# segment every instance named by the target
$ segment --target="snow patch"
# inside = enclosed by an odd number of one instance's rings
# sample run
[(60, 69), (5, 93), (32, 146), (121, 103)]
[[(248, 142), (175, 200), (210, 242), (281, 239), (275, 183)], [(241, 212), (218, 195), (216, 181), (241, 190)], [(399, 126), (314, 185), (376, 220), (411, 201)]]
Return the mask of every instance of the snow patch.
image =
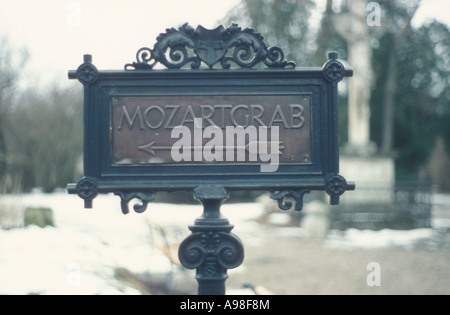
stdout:
[[(140, 294), (139, 291), (115, 278), (115, 268), (125, 268), (135, 274), (155, 273), (160, 274), (175, 272), (167, 257), (158, 249), (151, 246), (157, 230), (149, 228), (149, 220), (171, 231), (171, 236), (181, 240), (190, 233), (188, 228), (202, 212), (202, 205), (182, 205), (150, 203), (145, 213), (139, 214), (132, 212), (124, 216), (120, 209), (120, 198), (112, 195), (100, 195), (94, 200), (93, 209), (84, 209), (82, 200), (76, 196), (61, 192), (46, 194), (36, 192), (19, 196), (8, 195), (0, 196), (0, 202), (3, 207), (13, 206), (28, 207), (50, 207), (53, 211), (55, 227), (40, 228), (33, 226), (8, 230), (0, 230), (0, 294)], [(330, 230), (324, 241), (325, 246), (341, 249), (398, 247), (411, 248), (416, 242), (434, 237), (437, 232), (435, 228), (400, 231), (387, 229), (376, 231), (349, 229), (345, 231)], [(243, 242), (245, 246), (263, 246), (265, 237), (278, 237), (283, 236), (304, 238), (304, 231), (299, 227), (264, 226), (257, 223), (257, 219), (262, 215), (263, 207), (260, 203), (232, 204), (225, 203), (222, 207), (222, 213), (236, 227), (232, 230)], [(450, 198), (440, 196), (435, 199), (436, 203), (442, 207), (448, 206)], [(449, 228), (450, 217), (432, 221), (439, 223), (439, 228)], [(229, 272), (242, 272), (246, 269), (245, 260), (243, 265)], [(277, 224), (286, 217), (274, 218)]]

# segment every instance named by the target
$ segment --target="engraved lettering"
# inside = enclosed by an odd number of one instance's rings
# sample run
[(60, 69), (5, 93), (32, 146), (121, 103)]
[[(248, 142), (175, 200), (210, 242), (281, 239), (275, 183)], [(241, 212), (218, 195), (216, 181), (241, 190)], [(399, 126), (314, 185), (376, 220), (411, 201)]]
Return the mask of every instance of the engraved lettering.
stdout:
[(201, 117), (197, 117), (194, 105), (189, 105), (185, 106), (183, 111), (179, 114), (182, 105), (163, 105), (165, 106), (152, 105), (147, 107), (137, 106), (132, 115), (130, 115), (131, 110), (122, 104), (117, 130), (122, 130), (125, 124), (131, 129), (138, 124), (139, 129), (144, 130), (146, 126), (151, 129), (173, 129), (175, 126), (193, 124), (197, 118), (201, 122), (203, 127), (214, 126), (218, 126), (222, 129), (230, 125), (246, 127), (251, 126), (266, 126), (270, 128), (275, 125), (281, 124), (286, 129), (298, 129), (303, 127), (306, 120), (304, 115), (305, 111), (304, 106), (300, 104), (276, 105), (272, 112), (270, 107), (264, 107), (258, 104), (247, 105), (243, 104), (233, 106), (231, 105), (199, 105), (197, 108)]
[(132, 129), (133, 126), (136, 119), (137, 117), (139, 121), (139, 125), (141, 130), (145, 129), (144, 126), (142, 112), (140, 106), (137, 106), (136, 110), (132, 118), (131, 119), (127, 108), (124, 104), (122, 107), (122, 114), (120, 118), (119, 123), (118, 130), (122, 130), (122, 129), (124, 118), (126, 119), (129, 128)]
[(231, 119), (234, 125), (234, 126), (238, 126), (247, 127), (248, 125), (249, 115), (247, 114), (244, 115), (245, 119), (245, 123), (246, 124), (242, 125), (236, 121), (236, 115), (235, 117), (236, 111), (238, 111), (240, 109), (244, 109), (248, 111), (248, 106), (246, 105), (238, 105), (234, 107), (233, 107), (231, 111)]
[[(264, 163), (264, 171), (272, 172), (277, 169), (278, 163), (310, 163), (305, 157), (311, 157), (311, 96), (305, 94), (290, 95), (215, 95), (135, 96), (115, 96), (111, 104), (112, 148), (112, 159), (114, 164), (121, 165), (125, 164), (142, 165), (179, 162), (194, 163), (218, 163), (239, 162)], [(177, 158), (172, 160), (171, 155)]]
[[(165, 117), (165, 112), (161, 107), (157, 106), (151, 106), (146, 109), (144, 113), (145, 121), (148, 127), (152, 129), (157, 129), (161, 127), (164, 121)], [(153, 109), (160, 113), (160, 115), (156, 114), (157, 115), (149, 115)], [(156, 118), (157, 123), (153, 125), (151, 122), (153, 120), (150, 118)], [(160, 116), (159, 118), (157, 117)]]
[(291, 128), (302, 128), (305, 122), (305, 119), (303, 115), (304, 113), (304, 109), (302, 105), (296, 104), (289, 104), (290, 108), (291, 124)]
[[(268, 126), (269, 126), (269, 129), (275, 123), (281, 122), (285, 128), (289, 128), (288, 124), (282, 111), (280, 105), (277, 105), (276, 109)], [(277, 119), (276, 118), (277, 116), (281, 117)]]
[(225, 128), (226, 127), (225, 122), (225, 109), (228, 108), (232, 108), (232, 105), (216, 105), (215, 104), (214, 109), (217, 108), (221, 109), (221, 128)]
[(171, 111), (165, 125), (164, 126), (165, 129), (173, 128), (177, 125), (172, 125), (172, 122), (177, 112), (180, 107), (180, 105), (166, 105), (165, 108), (170, 109), (171, 109)]
[[(195, 115), (194, 113), (191, 105), (189, 105), (186, 110), (180, 125), (185, 125), (185, 123), (194, 123)], [(192, 118), (188, 119), (187, 118), (189, 114), (191, 117)]]
[[(200, 105), (201, 111), (201, 115), (202, 121), (207, 121), (210, 125), (211, 126), (216, 126), (216, 125), (211, 119), (214, 113), (214, 107), (210, 105)], [(208, 115), (205, 115), (205, 109), (208, 109), (209, 111)]]
[(250, 105), (251, 111), (251, 125), (256, 126), (255, 124), (255, 120), (260, 126), (266, 126), (262, 120), (261, 119), (261, 118), (264, 114), (264, 107), (260, 105)]

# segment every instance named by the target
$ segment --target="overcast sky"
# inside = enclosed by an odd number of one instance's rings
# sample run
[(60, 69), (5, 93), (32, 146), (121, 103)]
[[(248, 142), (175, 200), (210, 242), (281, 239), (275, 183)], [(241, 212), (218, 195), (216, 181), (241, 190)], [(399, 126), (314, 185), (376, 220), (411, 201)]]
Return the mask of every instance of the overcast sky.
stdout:
[[(26, 47), (31, 55), (27, 71), (41, 82), (62, 81), (67, 80), (67, 71), (76, 69), (82, 62), (82, 55), (88, 53), (93, 55), (93, 63), (100, 69), (123, 69), (124, 64), (134, 61), (136, 52), (141, 47), (153, 47), (157, 35), (169, 27), (176, 27), (186, 22), (195, 27), (200, 24), (208, 28), (217, 27), (217, 21), (225, 16), (227, 12), (237, 4), (238, 0), (122, 0), (0, 0), (0, 35), (7, 35), (14, 47)], [(422, 0), (423, 4), (412, 23), (416, 26), (434, 17), (450, 26), (450, 0)], [(324, 0), (319, 0), (319, 8), (323, 8)]]

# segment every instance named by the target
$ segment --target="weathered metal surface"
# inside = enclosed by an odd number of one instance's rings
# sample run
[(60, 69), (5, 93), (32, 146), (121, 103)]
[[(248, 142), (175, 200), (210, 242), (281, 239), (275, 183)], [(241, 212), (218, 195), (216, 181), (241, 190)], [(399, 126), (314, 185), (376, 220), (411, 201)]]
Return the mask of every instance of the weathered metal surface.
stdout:
[(186, 24), (177, 29), (173, 28), (167, 29), (165, 33), (159, 35), (153, 49), (145, 47), (140, 49), (136, 55), (136, 62), (125, 65), (125, 69), (133, 68), (137, 70), (153, 69), (156, 65), (161, 64), (170, 69), (179, 69), (187, 65), (194, 69), (199, 69), (203, 63), (210, 69), (216, 65), (224, 69), (229, 69), (234, 65), (240, 68), (251, 68), (262, 63), (270, 68), (278, 68), (295, 67), (295, 63), (284, 60), (284, 53), (280, 48), (275, 46), (269, 47), (265, 44), (262, 35), (249, 28), (242, 29), (234, 23), (226, 29), (222, 24), (211, 31), (199, 25), (196, 29)]
[[(122, 196), (129, 192), (152, 193), (159, 191), (190, 190), (204, 183), (223, 185), (227, 190), (266, 190), (298, 192), (305, 190), (326, 190), (332, 198), (332, 204), (337, 203), (340, 194), (355, 187), (352, 183), (330, 181), (329, 176), (339, 176), (339, 162), (337, 120), (337, 82), (345, 76), (351, 75), (351, 70), (345, 69), (339, 61), (332, 59), (321, 68), (229, 70), (171, 70), (99, 71), (92, 63), (89, 55), (78, 70), (69, 72), (69, 78), (77, 78), (85, 85), (85, 121), (84, 178), (78, 190), (76, 185), (68, 185), (70, 192), (79, 194), (89, 207), (97, 193), (112, 192)], [(189, 128), (194, 141), (194, 119), (201, 119), (202, 131), (214, 124), (223, 131), (228, 127), (243, 127), (268, 125), (267, 142), (271, 141), (270, 129), (279, 128), (277, 169), (272, 172), (261, 172), (261, 166), (270, 163), (259, 160), (249, 160), (248, 155), (252, 150), (249, 141), (235, 144), (236, 155), (233, 161), (206, 160), (204, 154), (196, 160), (193, 147), (190, 161), (185, 160), (174, 161), (167, 148), (175, 143), (176, 138), (171, 138), (172, 127), (179, 125)], [(243, 147), (246, 157), (238, 160), (238, 149)], [(203, 137), (200, 144), (204, 149), (210, 138)], [(224, 140), (222, 147), (225, 152), (228, 147)], [(91, 187), (93, 191), (88, 193), (86, 187)]]
[(243, 262), (244, 256), (244, 249), (241, 240), (231, 232), (234, 226), (229, 223), (228, 219), (222, 216), (220, 212), (220, 206), (225, 200), (229, 198), (229, 193), (221, 186), (201, 185), (194, 189), (194, 197), (203, 203), (203, 215), (195, 220), (195, 224), (188, 228), (193, 232), (180, 244), (179, 251), (179, 258), (181, 263), (187, 268), (192, 269), (196, 269), (196, 278), (198, 282), (198, 293), (201, 295), (221, 295), (225, 294), (225, 282), (228, 277), (227, 270), (238, 267)]
[[(186, 24), (177, 29), (171, 28), (159, 36), (153, 48), (142, 48), (137, 53), (135, 62), (126, 65), (123, 71), (100, 71), (94, 66), (90, 55), (85, 55), (84, 62), (77, 70), (69, 72), (69, 78), (79, 80), (84, 86), (84, 177), (76, 184), (68, 184), (69, 193), (76, 193), (84, 200), (86, 209), (92, 207), (92, 201), (98, 194), (112, 192), (121, 198), (121, 207), (124, 214), (129, 213), (129, 201), (139, 199), (142, 204), (135, 204), (132, 210), (142, 213), (158, 191), (190, 190), (204, 206), (203, 214), (190, 229), (193, 233), (181, 243), (179, 253), (180, 262), (187, 268), (196, 269), (200, 294), (225, 294), (225, 282), (228, 269), (237, 267), (243, 262), (244, 255), (242, 243), (231, 231), (233, 227), (220, 213), (221, 203), (228, 198), (230, 190), (267, 190), (282, 210), (302, 210), (304, 194), (314, 190), (323, 190), (330, 194), (330, 204), (338, 204), (340, 195), (355, 187), (339, 175), (337, 83), (353, 73), (337, 60), (337, 53), (330, 53), (328, 62), (321, 68), (296, 68), (294, 63), (285, 61), (282, 49), (275, 47), (267, 47), (260, 34), (251, 29), (242, 29), (236, 25), (208, 30), (200, 26), (195, 29)], [(155, 70), (163, 64), (167, 70)], [(179, 70), (190, 65), (191, 71)]]
[[(270, 152), (272, 127), (277, 125), (279, 132), (277, 139), (272, 141), (277, 142), (279, 151), (279, 163), (305, 164), (311, 161), (311, 127), (310, 94), (300, 95), (221, 95), (203, 96), (199, 95), (114, 97), (112, 100), (111, 143), (112, 164), (117, 166), (132, 165), (149, 165), (161, 163), (178, 165), (195, 163), (193, 164), (263, 163), (258, 156), (258, 143), (264, 143), (260, 136), (266, 137), (266, 151)], [(184, 161), (175, 161), (172, 156), (172, 150), (180, 137), (172, 134), (178, 126), (188, 127), (190, 131), (191, 146), (184, 147), (191, 152)], [(244, 151), (244, 158), (238, 161), (237, 153)], [(234, 159), (227, 159), (227, 152), (233, 151)], [(257, 154), (252, 160), (249, 154)], [(243, 135), (246, 139), (235, 139)], [(218, 129), (206, 129), (211, 126)], [(212, 151), (212, 157), (206, 154)], [(248, 129), (250, 125), (255, 129)], [(206, 132), (213, 130), (213, 134)]]

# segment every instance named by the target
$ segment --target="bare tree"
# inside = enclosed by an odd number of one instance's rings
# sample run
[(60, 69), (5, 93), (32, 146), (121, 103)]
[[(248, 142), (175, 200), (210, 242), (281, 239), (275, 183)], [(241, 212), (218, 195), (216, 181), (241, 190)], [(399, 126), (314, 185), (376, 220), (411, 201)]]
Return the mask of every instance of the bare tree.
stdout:
[(13, 49), (7, 37), (0, 37), (0, 183), (5, 180), (7, 164), (7, 149), (4, 129), (7, 121), (14, 93), (28, 58), (28, 52), (24, 49), (17, 51)]
[(11, 112), (9, 126), (6, 132), (8, 136), (7, 142), (9, 150), (9, 172), (14, 179), (18, 181), (21, 189), (26, 191), (34, 187), (40, 187), (49, 192), (58, 187), (63, 187), (69, 182), (74, 180), (76, 165), (82, 153), (82, 94), (79, 87), (63, 88), (53, 86), (39, 91), (29, 88), (21, 94), (16, 106)]
[(421, 0), (406, 1), (394, 2), (396, 1), (383, 0), (381, 3), (386, 16), (384, 31), (390, 47), (386, 61), (386, 74), (383, 97), (383, 114), (384, 128), (382, 129), (381, 146), (380, 151), (384, 154), (391, 154), (393, 150), (394, 140), (394, 103), (396, 87), (397, 67), (396, 53), (398, 43), (402, 41), (407, 33), (411, 28), (411, 21), (420, 5)]

